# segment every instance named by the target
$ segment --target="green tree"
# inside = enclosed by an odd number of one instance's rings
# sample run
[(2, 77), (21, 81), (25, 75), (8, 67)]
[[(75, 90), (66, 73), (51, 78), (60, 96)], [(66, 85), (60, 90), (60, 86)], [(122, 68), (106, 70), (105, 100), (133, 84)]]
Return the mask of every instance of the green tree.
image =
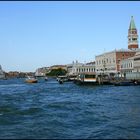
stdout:
[(59, 68), (57, 69), (53, 69), (48, 73), (45, 75), (50, 76), (61, 76), (66, 75), (67, 71), (65, 69)]

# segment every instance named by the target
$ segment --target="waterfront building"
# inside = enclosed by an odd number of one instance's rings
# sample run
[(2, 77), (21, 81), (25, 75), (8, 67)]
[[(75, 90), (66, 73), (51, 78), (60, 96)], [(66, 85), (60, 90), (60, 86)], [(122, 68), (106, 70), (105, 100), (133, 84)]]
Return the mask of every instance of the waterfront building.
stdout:
[[(138, 35), (137, 30), (135, 25), (133, 16), (132, 15), (128, 31), (128, 49), (121, 49), (108, 52), (102, 54), (95, 57), (96, 63), (96, 70), (97, 74), (103, 73), (110, 74), (120, 73), (121, 71), (121, 64), (122, 66), (121, 62), (124, 63), (128, 63), (128, 66), (127, 68), (122, 68), (126, 70), (127, 69), (128, 71), (132, 71), (133, 67), (132, 69), (133, 64), (132, 60), (127, 58), (133, 57), (139, 49), (138, 44)], [(127, 59), (129, 60), (123, 61), (121, 60), (125, 60), (123, 59)], [(132, 65), (130, 64), (130, 68), (129, 66), (129, 62), (130, 63), (132, 63)], [(127, 67), (127, 64), (123, 64), (126, 65)]]
[(67, 66), (68, 75), (77, 75), (81, 73), (90, 73), (95, 72), (95, 62), (85, 63), (87, 64), (82, 63), (78, 63), (78, 61), (74, 62), (73, 60), (73, 63), (68, 65)]
[(35, 76), (39, 77), (46, 76), (44, 75), (48, 72), (50, 72), (50, 68), (48, 67), (41, 67), (43, 68), (38, 68), (35, 72)]
[(124, 73), (122, 74), (126, 73), (125, 74), (128, 73), (140, 72), (140, 51), (136, 52), (135, 56), (127, 59), (122, 60), (121, 63), (121, 73)]
[(0, 79), (6, 78), (5, 77), (5, 75), (3, 70), (2, 69), (1, 64), (0, 66)]
[(139, 72), (140, 72), (140, 51), (138, 43), (138, 35), (137, 30), (135, 25), (133, 16), (132, 15), (131, 20), (128, 32), (128, 49), (135, 50), (137, 51), (135, 55), (133, 55), (135, 56), (128, 59), (122, 60), (121, 63), (121, 72), (124, 73)]
[(138, 51), (135, 55), (135, 56), (121, 61), (121, 75), (125, 76), (127, 80), (128, 79), (135, 80), (140, 80), (140, 51)]
[(139, 72), (140, 74), (140, 51), (138, 51), (134, 57), (134, 68), (133, 72)]
[(72, 64), (67, 64), (67, 71), (68, 75), (77, 75), (76, 70), (76, 68), (82, 66), (83, 64), (84, 63), (79, 63), (76, 59), (76, 62), (73, 61)]
[(120, 64), (121, 66), (121, 72), (122, 74), (127, 73), (132, 73), (134, 70), (134, 57), (130, 57), (130, 58), (122, 60)]
[(120, 72), (120, 67), (121, 63), (120, 65), (121, 60), (129, 58), (134, 56), (136, 52), (135, 50), (123, 49), (119, 49), (121, 50), (115, 50), (110, 52), (104, 53), (100, 55), (96, 56), (95, 61), (96, 59), (96, 70), (97, 74), (103, 73), (110, 74), (114, 74)]

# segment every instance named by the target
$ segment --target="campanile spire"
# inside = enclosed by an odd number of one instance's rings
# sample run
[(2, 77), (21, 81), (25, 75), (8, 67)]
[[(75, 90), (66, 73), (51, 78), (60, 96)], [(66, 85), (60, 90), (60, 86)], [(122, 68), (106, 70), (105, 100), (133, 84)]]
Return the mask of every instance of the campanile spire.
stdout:
[(129, 49), (133, 50), (138, 48), (138, 36), (137, 31), (134, 20), (133, 16), (131, 16), (131, 19), (128, 31), (128, 49)]

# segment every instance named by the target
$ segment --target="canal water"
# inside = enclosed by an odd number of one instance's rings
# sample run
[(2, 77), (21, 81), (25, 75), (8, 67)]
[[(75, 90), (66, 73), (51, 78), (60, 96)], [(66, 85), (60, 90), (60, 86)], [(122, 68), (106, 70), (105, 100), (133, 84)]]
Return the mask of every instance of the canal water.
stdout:
[(54, 139), (52, 138), (62, 139), (66, 138), (71, 139), (73, 138), (78, 139), (83, 138), (81, 139), (99, 138), (103, 139), (114, 138), (118, 139), (120, 138), (131, 139), (135, 139), (140, 138), (140, 86), (128, 86), (124, 87), (120, 86), (80, 86), (76, 85), (72, 82), (60, 84), (54, 79), (50, 79), (47, 81), (40, 79), (38, 83), (34, 84), (29, 84), (24, 82), (24, 79), (12, 79), (8, 80), (0, 80), (0, 139), (10, 138), (14, 139), (15, 138), (32, 138), (36, 139), (39, 138)]

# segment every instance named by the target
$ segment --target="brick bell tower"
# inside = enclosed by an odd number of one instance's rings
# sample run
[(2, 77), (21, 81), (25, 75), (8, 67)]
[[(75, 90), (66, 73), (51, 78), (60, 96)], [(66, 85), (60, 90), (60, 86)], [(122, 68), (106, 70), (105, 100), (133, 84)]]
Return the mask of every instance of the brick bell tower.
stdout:
[(128, 36), (128, 49), (135, 50), (138, 48), (138, 37), (137, 30), (135, 25), (133, 16), (131, 16), (130, 27), (129, 25)]

